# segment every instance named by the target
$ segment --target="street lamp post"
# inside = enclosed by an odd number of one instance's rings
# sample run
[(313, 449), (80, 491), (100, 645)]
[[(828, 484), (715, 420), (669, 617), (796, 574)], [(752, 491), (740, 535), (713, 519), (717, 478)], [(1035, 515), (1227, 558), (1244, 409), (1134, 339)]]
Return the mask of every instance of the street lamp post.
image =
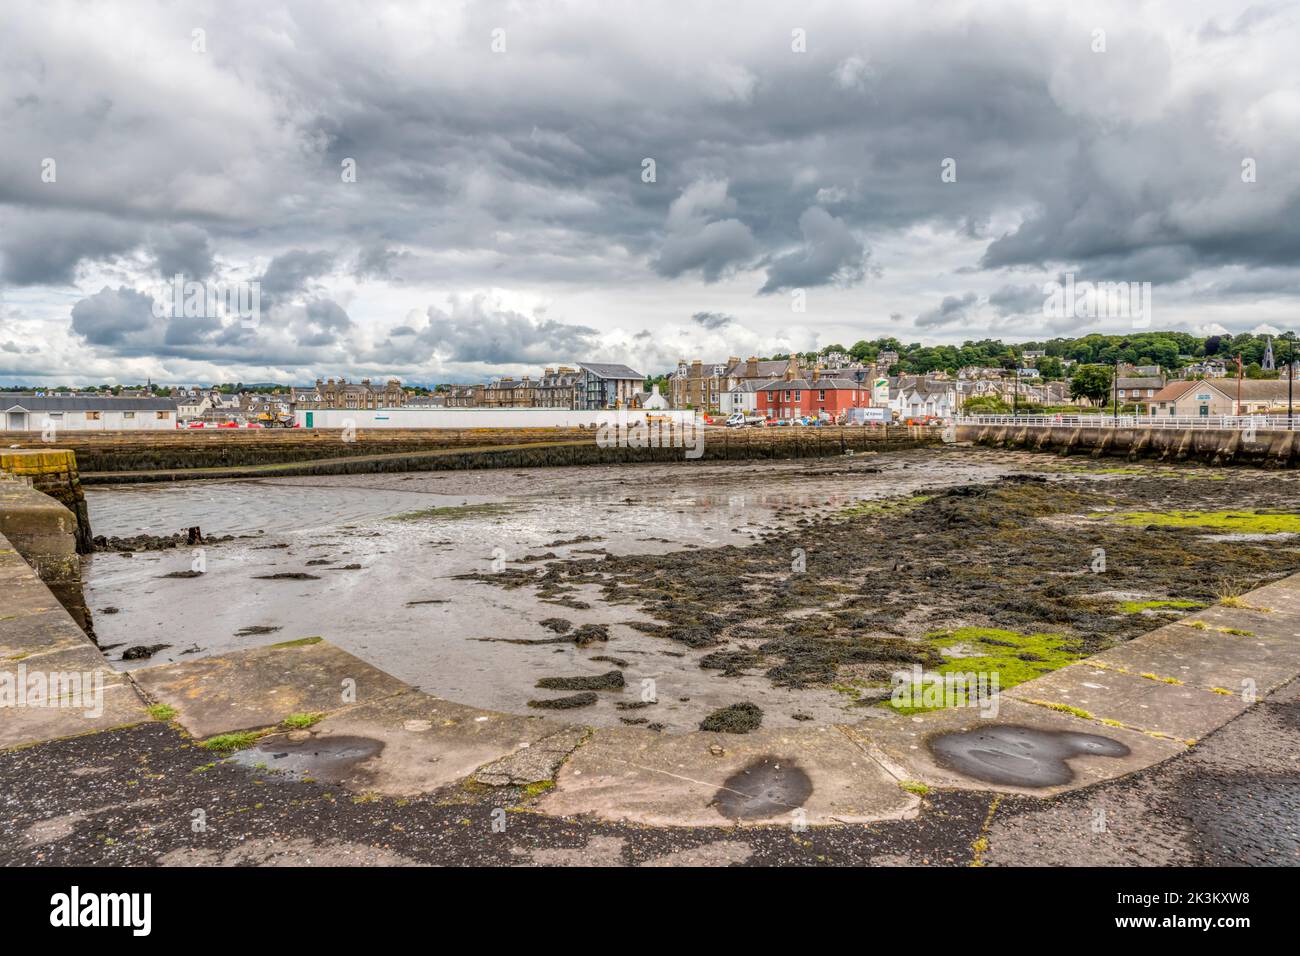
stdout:
[(1118, 425), (1118, 385), (1120, 366), (1120, 359), (1116, 358), (1113, 377), (1113, 420), (1116, 428)]
[(1293, 391), (1295, 372), (1295, 339), (1293, 335), (1289, 341), (1289, 358), (1287, 366), (1288, 380), (1288, 410), (1287, 414), (1288, 426), (1288, 430), (1294, 430), (1293, 417)]

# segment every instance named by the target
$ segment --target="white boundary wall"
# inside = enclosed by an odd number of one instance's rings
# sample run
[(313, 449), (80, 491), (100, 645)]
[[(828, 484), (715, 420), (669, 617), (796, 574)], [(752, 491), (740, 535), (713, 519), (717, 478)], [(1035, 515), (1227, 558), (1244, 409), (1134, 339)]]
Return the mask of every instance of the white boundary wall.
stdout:
[(669, 420), (678, 425), (695, 422), (695, 412), (690, 410), (662, 411), (640, 409), (598, 410), (581, 410), (534, 408), (394, 408), (373, 410), (327, 409), (294, 411), (298, 426), (325, 429), (359, 428), (436, 429), (594, 427), (602, 423), (613, 425), (620, 419), (628, 424), (643, 423), (648, 415), (660, 421)]

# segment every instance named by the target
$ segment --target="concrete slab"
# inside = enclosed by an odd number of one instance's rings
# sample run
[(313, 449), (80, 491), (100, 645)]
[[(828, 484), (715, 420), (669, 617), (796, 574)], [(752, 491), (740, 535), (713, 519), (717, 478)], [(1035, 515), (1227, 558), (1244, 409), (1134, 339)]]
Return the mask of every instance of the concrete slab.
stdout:
[[(105, 677), (101, 692), (97, 696), (90, 691), (92, 684), (83, 682), (81, 699), (66, 699), (58, 705), (0, 707), (0, 750), (24, 746), (67, 737), (100, 732), (140, 723), (151, 719), (138, 695), (129, 683), (122, 681), (111, 683)], [(18, 677), (17, 667), (0, 668), (0, 687), (6, 680), (6, 672)], [(24, 669), (24, 676), (30, 678), (31, 672)]]
[(1256, 636), (1247, 637), (1171, 624), (1087, 659), (1105, 666), (1124, 669), (1137, 674), (1148, 673), (1180, 679), (1187, 685), (1205, 690), (1222, 689), (1239, 696), (1252, 686), (1258, 698), (1282, 685), (1300, 672), (1300, 643)]
[[(77, 647), (86, 647), (96, 654), (101, 665), (105, 663), (104, 658), (63, 609), (42, 586), (47, 603), (43, 605), (26, 604), (0, 615), (0, 663)], [(12, 596), (6, 591), (6, 598)]]
[[(917, 781), (933, 787), (1018, 793), (1035, 796), (1048, 796), (1133, 773), (1187, 750), (1183, 743), (1117, 728), (1008, 698), (1003, 693), (997, 718), (981, 718), (977, 709), (957, 708), (930, 712), (896, 720), (868, 720), (844, 729), (897, 778)], [(1123, 745), (1129, 752), (1124, 755), (1081, 754), (1066, 759), (1067, 779), (1059, 783), (1041, 786), (1021, 786), (995, 782), (940, 763), (930, 746), (940, 736), (995, 728), (1023, 727), (1052, 734), (1089, 734)]]
[(366, 703), (410, 689), (404, 683), (326, 641), (290, 642), (235, 652), (231, 654), (133, 671), (134, 679), (150, 699), (170, 705), (178, 711), (177, 721), (198, 738), (224, 733), (275, 726), (293, 713), (331, 713), (356, 703)]
[(554, 816), (588, 815), (606, 821), (623, 821), (656, 826), (715, 826), (735, 823), (789, 825), (803, 821), (808, 824), (853, 823), (900, 818), (916, 812), (920, 798), (906, 791), (846, 735), (832, 726), (759, 731), (742, 735), (700, 732), (667, 736), (636, 728), (600, 728), (564, 765), (557, 776), (555, 790), (541, 800), (541, 811)]
[(1095, 666), (1084, 660), (1010, 689), (1002, 696), (1025, 701), (1043, 701), (1082, 709), (1098, 720), (1111, 720), (1144, 731), (1167, 735), (1183, 742), (1193, 742), (1235, 717), (1250, 705), (1239, 697), (1222, 695), (1194, 686), (1172, 684), (1130, 673)]
[[(565, 726), (540, 717), (518, 716), (482, 710), (440, 699), (412, 690), (338, 712), (305, 731), (268, 736), (238, 756), (239, 762), (277, 768), (277, 754), (293, 755), (292, 765), (309, 767), (314, 776), (355, 792), (402, 797), (431, 792), (466, 779), (484, 765), (538, 748), (550, 755), (559, 737), (570, 744), (556, 763), (579, 743), (586, 729)], [(526, 782), (550, 778), (553, 767), (547, 773)]]

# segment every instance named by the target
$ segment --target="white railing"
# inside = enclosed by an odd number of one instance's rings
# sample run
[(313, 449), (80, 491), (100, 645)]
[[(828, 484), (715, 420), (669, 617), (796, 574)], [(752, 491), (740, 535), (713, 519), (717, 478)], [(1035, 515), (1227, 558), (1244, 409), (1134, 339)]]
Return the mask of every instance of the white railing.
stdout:
[(1286, 430), (1300, 428), (1300, 406), (1292, 417), (1285, 415), (1203, 416), (1182, 416), (1121, 414), (1117, 418), (1111, 414), (995, 415), (960, 416), (955, 420), (957, 425), (990, 426), (1006, 425), (1099, 428), (1229, 429), (1236, 430)]

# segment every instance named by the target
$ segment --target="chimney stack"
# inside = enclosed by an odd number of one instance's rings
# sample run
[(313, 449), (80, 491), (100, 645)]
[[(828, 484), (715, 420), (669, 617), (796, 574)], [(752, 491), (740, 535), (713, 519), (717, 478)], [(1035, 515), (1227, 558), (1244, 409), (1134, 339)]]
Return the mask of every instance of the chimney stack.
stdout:
[(755, 379), (759, 377), (759, 364), (756, 357), (751, 356), (747, 359), (746, 366), (745, 377)]
[(814, 366), (812, 371), (811, 380), (816, 383), (820, 378), (821, 369), (820, 366)]

